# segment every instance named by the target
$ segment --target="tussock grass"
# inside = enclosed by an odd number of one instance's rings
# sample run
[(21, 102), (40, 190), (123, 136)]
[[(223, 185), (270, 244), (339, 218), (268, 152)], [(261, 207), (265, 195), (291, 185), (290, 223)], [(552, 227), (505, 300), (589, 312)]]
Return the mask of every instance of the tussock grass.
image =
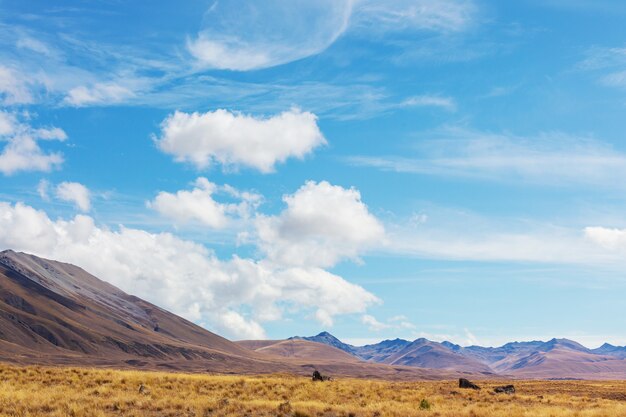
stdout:
[(407, 417), (414, 416), (467, 417), (498, 416), (569, 417), (626, 416), (626, 381), (516, 381), (517, 395), (494, 395), (491, 389), (503, 381), (480, 382), (482, 391), (467, 391), (457, 389), (455, 381), (431, 382), (394, 382), (351, 379), (341, 379), (330, 382), (312, 382), (308, 378), (285, 375), (250, 377), (77, 368), (23, 367), (0, 365), (0, 415), (25, 417), (54, 416), (88, 417), (115, 416), (141, 417), (150, 416), (203, 416), (378, 417), (388, 416)]

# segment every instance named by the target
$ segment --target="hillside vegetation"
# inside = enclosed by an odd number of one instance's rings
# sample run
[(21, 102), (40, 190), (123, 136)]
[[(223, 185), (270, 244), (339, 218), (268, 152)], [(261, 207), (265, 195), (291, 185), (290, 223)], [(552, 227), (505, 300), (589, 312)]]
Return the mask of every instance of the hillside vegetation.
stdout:
[(482, 391), (458, 390), (456, 381), (424, 382), (393, 382), (358, 379), (340, 379), (329, 382), (312, 382), (309, 378), (284, 375), (262, 376), (235, 376), (188, 374), (79, 368), (33, 367), (19, 367), (0, 364), (0, 416), (70, 416), (74, 417), (109, 416), (277, 416), (311, 417), (356, 416), (366, 417), (399, 416), (508, 416), (578, 416), (582, 417), (626, 415), (626, 382), (560, 381), (515, 381), (517, 395), (492, 394), (492, 388), (504, 381), (480, 381)]

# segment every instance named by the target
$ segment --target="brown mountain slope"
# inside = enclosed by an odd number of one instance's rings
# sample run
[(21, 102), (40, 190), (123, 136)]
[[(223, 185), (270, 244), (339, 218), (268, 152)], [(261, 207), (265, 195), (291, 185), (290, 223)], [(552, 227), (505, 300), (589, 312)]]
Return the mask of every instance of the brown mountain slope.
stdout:
[[(358, 358), (339, 349), (320, 343), (303, 340), (292, 339), (288, 340), (275, 341), (264, 346), (257, 347), (255, 351), (274, 356), (304, 359), (316, 361), (343, 362), (342, 363), (360, 362)], [(258, 343), (253, 344), (245, 341), (241, 342), (243, 346), (262, 345), (262, 343)]]
[[(354, 360), (351, 356), (340, 358), (335, 352), (327, 358), (318, 347), (308, 348), (312, 355), (303, 358), (296, 354), (278, 357), (275, 353), (268, 354), (252, 350), (223, 338), (141, 299), (127, 294), (115, 287), (100, 280), (78, 267), (21, 253), (5, 251), (0, 253), (0, 360), (13, 363), (88, 366), (135, 367), (192, 371), (251, 374), (285, 372), (309, 375), (314, 368), (335, 376), (345, 376), (399, 379), (439, 379), (456, 377), (456, 373), (405, 367), (370, 364)], [(280, 349), (289, 349), (286, 344)]]
[(254, 350), (256, 350), (262, 348), (281, 342), (283, 340), (239, 340), (241, 341), (236, 341), (235, 343), (247, 349)]
[(225, 339), (136, 297), (131, 296), (72, 265), (42, 259), (29, 255), (7, 251), (0, 254), (0, 326), (1, 356), (14, 353), (13, 360), (28, 362), (36, 361), (45, 363), (60, 361), (130, 363), (147, 362), (151, 365), (184, 369), (206, 366), (222, 371), (263, 367), (263, 358)]

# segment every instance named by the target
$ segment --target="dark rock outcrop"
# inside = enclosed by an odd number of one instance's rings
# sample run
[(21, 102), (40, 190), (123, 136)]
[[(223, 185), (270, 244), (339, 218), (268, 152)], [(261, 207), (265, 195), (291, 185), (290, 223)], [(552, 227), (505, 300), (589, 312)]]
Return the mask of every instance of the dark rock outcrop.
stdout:
[(332, 379), (332, 378), (328, 376), (324, 376), (319, 372), (316, 370), (315, 370), (312, 375), (312, 381), (331, 381)]
[(514, 385), (507, 385), (503, 386), (499, 386), (495, 388), (494, 387), (494, 392), (497, 393), (513, 394), (516, 392), (515, 389)]
[(460, 378), (459, 381), (459, 388), (465, 389), (469, 389), (480, 390), (480, 387), (468, 380), (464, 378)]

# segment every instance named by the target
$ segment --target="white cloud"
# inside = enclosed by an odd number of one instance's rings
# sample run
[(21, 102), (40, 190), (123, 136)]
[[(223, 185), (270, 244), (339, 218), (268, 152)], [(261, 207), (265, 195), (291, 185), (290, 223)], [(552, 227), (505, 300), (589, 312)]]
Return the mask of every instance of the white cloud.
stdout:
[(368, 166), (390, 171), (421, 174), (472, 178), (504, 182), (528, 182), (543, 185), (589, 185), (611, 187), (621, 186), (614, 177), (626, 176), (626, 155), (593, 138), (576, 137), (558, 133), (546, 133), (528, 138), (504, 134), (485, 133), (459, 128), (447, 128), (431, 133), (436, 139), (423, 140), (419, 143), (416, 157), (357, 157), (349, 158), (350, 162), (356, 165)]
[(620, 71), (608, 74), (601, 79), (606, 85), (620, 87), (626, 87), (626, 70)]
[(385, 323), (383, 323), (377, 320), (374, 316), (365, 314), (361, 318), (362, 323), (368, 326), (369, 330), (374, 331), (379, 331), (387, 329), (391, 327), (391, 326)]
[(0, 137), (3, 137), (15, 134), (18, 129), (19, 124), (15, 115), (4, 111), (0, 111)]
[(8, 67), (0, 65), (0, 103), (5, 105), (24, 104), (32, 103), (33, 98), (30, 92), (28, 84), (23, 77), (18, 75), (15, 71)]
[(73, 88), (68, 91), (67, 95), (64, 99), (64, 103), (77, 107), (91, 105), (118, 103), (135, 96), (133, 91), (126, 87), (114, 82), (96, 83), (91, 86), (78, 86)]
[(426, 30), (440, 32), (453, 32), (466, 29), (474, 21), (477, 9), (472, 1), (464, 0), (390, 0), (386, 1), (374, 0), (361, 0), (356, 3), (353, 18), (355, 26), (364, 28), (370, 31)]
[(38, 53), (46, 56), (50, 56), (51, 52), (49, 48), (42, 42), (36, 39), (29, 37), (20, 37), (16, 43), (16, 46), (20, 49), (27, 49)]
[(313, 2), (298, 0), (287, 2), (276, 0), (271, 0), (261, 3), (251, 4), (239, 1), (229, 2), (215, 2), (206, 14), (206, 25), (196, 37), (187, 41), (187, 48), (200, 67), (245, 71), (266, 68), (287, 63), (323, 52), (343, 34), (347, 32), (371, 38), (372, 33), (422, 30), (447, 33), (465, 30), (476, 20), (477, 8), (473, 2), (468, 0), (392, 0), (388, 1), (370, 0), (324, 0)]
[(561, 226), (547, 221), (532, 221), (526, 218), (483, 216), (469, 212), (460, 211), (439, 206), (428, 209), (428, 223), (413, 223), (403, 220), (385, 223), (388, 245), (378, 248), (381, 252), (424, 259), (459, 261), (533, 263), (561, 265), (572, 265), (608, 268), (620, 267), (626, 264), (626, 234), (625, 230), (600, 227)]
[(434, 95), (419, 95), (417, 96), (413, 96), (406, 99), (399, 105), (402, 107), (427, 107), (440, 107), (447, 110), (452, 111), (456, 110), (456, 104), (453, 98)]
[(464, 333), (466, 337), (466, 341), (465, 341), (467, 346), (475, 346), (480, 345), (480, 343), (476, 336), (466, 328), (465, 327), (464, 332)]
[(286, 265), (308, 265), (325, 267), (334, 265), (343, 258), (356, 259), (360, 252), (369, 248), (382, 245), (384, 238), (384, 230), (383, 226), (362, 201), (359, 191), (353, 188), (348, 189), (323, 181), (319, 183), (309, 181), (293, 194), (284, 196), (283, 200), (288, 207), (277, 216), (258, 216), (256, 223), (260, 247), (272, 261)]
[(188, 40), (187, 45), (188, 50), (201, 67), (244, 71), (270, 67), (301, 59), (321, 52), (333, 43), (345, 30), (348, 24), (352, 6), (352, 0), (320, 0), (313, 2), (302, 0), (283, 1), (279, 0), (267, 0), (262, 2), (252, 3), (243, 1), (215, 2), (205, 16), (206, 26), (201, 30), (196, 38)]
[(595, 226), (597, 227), (589, 227), (585, 228), (585, 236), (595, 243), (609, 250), (621, 250), (626, 249), (626, 229), (608, 228)]
[(597, 76), (600, 83), (610, 87), (626, 88), (626, 48), (622, 47), (614, 47), (610, 48), (604, 47), (591, 48), (587, 53), (587, 58), (578, 64), (578, 68), (585, 71), (589, 71), (593, 73)]
[(57, 152), (46, 153), (39, 145), (39, 141), (63, 141), (67, 139), (65, 132), (58, 128), (41, 128), (35, 129), (26, 123), (20, 122), (15, 114), (6, 112), (0, 111), (0, 142), (6, 142), (0, 153), (0, 172), (7, 176), (20, 171), (49, 171), (60, 166), (63, 162), (63, 157), (61, 153)]
[(248, 320), (240, 314), (238, 312), (230, 310), (220, 315), (220, 328), (229, 329), (232, 334), (251, 339), (259, 340), (266, 339), (266, 333), (262, 326), (257, 322)]
[(45, 201), (49, 201), (49, 193), (50, 185), (49, 181), (45, 180), (46, 179), (41, 179), (38, 184), (37, 187), (37, 191), (41, 199)]
[[(248, 218), (253, 210), (257, 207), (261, 200), (261, 195), (247, 192), (241, 192), (229, 186), (220, 187), (200, 176), (194, 183), (194, 187), (191, 191), (181, 190), (174, 194), (160, 191), (153, 201), (147, 203), (149, 207), (180, 224), (191, 223), (198, 223), (215, 228), (225, 228), (233, 218)], [(236, 203), (220, 203), (214, 199), (214, 194), (219, 192), (228, 194), (238, 200)]]
[(339, 276), (317, 267), (294, 267), (286, 266), (277, 268), (275, 273), (278, 280), (285, 283), (282, 290), (285, 297), (296, 304), (317, 306), (314, 317), (325, 326), (333, 326), (333, 316), (354, 313), (363, 313), (371, 305), (381, 303), (378, 298), (361, 287), (345, 280)]
[(389, 329), (406, 331), (409, 330), (413, 330), (417, 327), (407, 319), (407, 317), (400, 315), (389, 318), (386, 322), (382, 322), (377, 319), (373, 316), (368, 314), (364, 314), (361, 318), (362, 323), (368, 326), (369, 330), (376, 331), (389, 330)]
[(61, 182), (56, 188), (55, 193), (57, 198), (64, 201), (73, 203), (78, 209), (84, 212), (90, 211), (91, 207), (91, 203), (90, 192), (86, 186), (76, 182)]
[(215, 163), (220, 163), (225, 169), (243, 166), (254, 168), (264, 173), (272, 172), (276, 163), (284, 162), (288, 158), (293, 157), (301, 159), (317, 147), (326, 143), (325, 139), (317, 125), (317, 118), (314, 114), (296, 109), (289, 110), (269, 118), (260, 118), (220, 109), (213, 112), (201, 113), (194, 112), (190, 114), (178, 111), (166, 118), (161, 125), (161, 136), (157, 140), (158, 149), (173, 156), (177, 162), (190, 162), (199, 169), (204, 169)]
[(507, 261), (576, 264), (601, 264), (605, 260), (603, 255), (582, 239), (580, 231), (552, 227), (547, 230), (535, 230), (523, 232), (510, 231), (480, 230), (478, 226), (474, 228), (469, 227), (464, 230), (457, 230), (447, 225), (439, 225), (419, 231), (401, 231), (396, 235), (390, 234), (391, 244), (387, 250), (397, 254), (411, 255), (428, 259), (461, 260), (496, 262)]
[(0, 203), (0, 249), (8, 248), (78, 265), (95, 275), (129, 292), (228, 336), (240, 338), (254, 338), (264, 336), (261, 325), (265, 321), (280, 319), (284, 314), (309, 313), (326, 325), (332, 324), (334, 316), (342, 314), (364, 313), (367, 307), (379, 301), (374, 295), (334, 274), (314, 267), (301, 268), (279, 267), (269, 262), (244, 259), (235, 256), (228, 260), (221, 260), (203, 246), (167, 233), (150, 233), (142, 230), (120, 227), (117, 231), (97, 226), (91, 216), (79, 215), (69, 220), (51, 220), (46, 213), (23, 204)]

